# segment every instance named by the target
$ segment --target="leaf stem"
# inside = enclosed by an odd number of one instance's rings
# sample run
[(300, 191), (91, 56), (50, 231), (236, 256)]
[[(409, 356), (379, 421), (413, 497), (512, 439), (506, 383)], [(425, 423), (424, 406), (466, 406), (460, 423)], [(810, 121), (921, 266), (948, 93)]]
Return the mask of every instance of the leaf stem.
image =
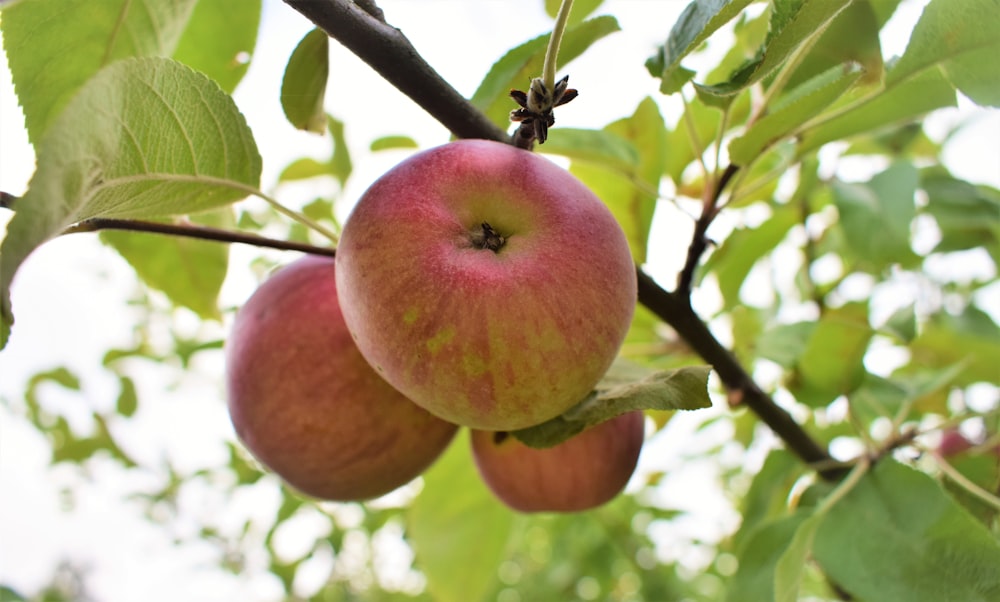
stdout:
[(552, 34), (550, 36), (543, 65), (542, 79), (547, 89), (551, 91), (555, 89), (555, 80), (557, 65), (557, 61), (560, 44), (565, 31), (571, 9), (573, 4), (573, 0), (562, 0), (556, 19)]
[(1000, 511), (1000, 498), (992, 494), (967, 478), (939, 454), (935, 453), (934, 459), (946, 477), (950, 479), (969, 493), (990, 506)]
[(339, 235), (335, 232), (318, 223), (300, 212), (289, 209), (273, 198), (261, 192), (256, 192), (258, 196), (267, 202), (278, 212), (296, 221), (310, 229), (326, 237), (335, 245), (339, 240)]

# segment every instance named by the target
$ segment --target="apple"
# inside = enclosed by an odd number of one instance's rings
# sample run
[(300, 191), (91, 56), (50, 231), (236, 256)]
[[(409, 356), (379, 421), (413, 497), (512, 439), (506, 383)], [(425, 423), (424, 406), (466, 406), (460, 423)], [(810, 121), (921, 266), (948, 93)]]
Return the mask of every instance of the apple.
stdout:
[(388, 171), (363, 194), (346, 222), (337, 251), (337, 283), (345, 320), (362, 354), (386, 380), (416, 403), (448, 421), (483, 430), (516, 430), (549, 420), (583, 399), (606, 372), (618, 351), (631, 322), (637, 297), (635, 268), (625, 235), (610, 211), (584, 184), (559, 166), (531, 152), (493, 141), (461, 140), (418, 153)]
[(369, 499), (385, 494), (415, 478), (435, 460), (452, 439), (458, 427), (436, 417), (409, 401), (374, 372), (358, 351), (342, 319), (335, 282), (335, 261), (330, 257), (306, 256), (283, 268), (266, 280), (237, 312), (225, 350), (228, 407), (237, 435), (255, 458), (298, 491), (317, 498), (340, 501)]
[(644, 438), (644, 414), (640, 411), (632, 411), (596, 425), (557, 445), (547, 448), (531, 448), (508, 433), (473, 430), (471, 439), (474, 459), (481, 476), (494, 495), (512, 509), (523, 512), (573, 512), (587, 510), (608, 502), (623, 490), (635, 469)]

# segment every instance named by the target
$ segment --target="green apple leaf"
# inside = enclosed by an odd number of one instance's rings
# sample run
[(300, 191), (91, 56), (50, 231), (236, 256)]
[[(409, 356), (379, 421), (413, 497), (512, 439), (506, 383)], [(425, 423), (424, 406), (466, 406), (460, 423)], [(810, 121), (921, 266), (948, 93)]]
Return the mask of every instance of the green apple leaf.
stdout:
[(559, 444), (587, 428), (631, 411), (642, 410), (692, 410), (712, 407), (707, 390), (707, 381), (711, 368), (707, 366), (689, 366), (673, 370), (652, 372), (646, 368), (619, 358), (589, 397), (561, 415), (541, 424), (511, 432), (515, 437), (527, 445), (538, 448), (550, 447)]
[(780, 517), (762, 524), (755, 524), (738, 553), (739, 564), (736, 572), (728, 583), (726, 602), (745, 602), (749, 600), (775, 600), (775, 571), (779, 560), (791, 543), (800, 526), (809, 514), (801, 510), (789, 515)]
[(831, 508), (816, 533), (813, 551), (815, 559), (833, 582), (859, 600), (905, 600), (909, 602), (990, 602), (1000, 599), (1000, 541), (944, 491), (930, 476), (885, 457), (842, 499)]
[[(517, 105), (508, 95), (512, 88), (526, 90), (531, 79), (541, 75), (546, 50), (550, 34), (544, 34), (510, 50), (494, 64), (472, 97), (471, 102), (480, 109), (495, 123), (504, 128), (510, 126), (509, 113)], [(560, 46), (559, 59), (561, 68), (580, 55), (596, 41), (620, 29), (616, 19), (610, 16), (601, 16), (567, 28)]]
[[(793, 524), (797, 524), (790, 540), (774, 564), (773, 577), (774, 590), (773, 599), (777, 602), (799, 602), (799, 591), (805, 567), (814, 542), (816, 532), (822, 521), (823, 514), (818, 512), (810, 515), (803, 520), (795, 521), (789, 520), (789, 525), (783, 525), (787, 528)], [(781, 535), (787, 534), (782, 531)]]
[(473, 463), (468, 429), (463, 429), (445, 452), (423, 476), (424, 486), (420, 494), (410, 506), (407, 516), (407, 534), (422, 573), (427, 577), (427, 589), (439, 602), (465, 602), (482, 599), (495, 586), (498, 565), (503, 562), (516, 516), (495, 498), (482, 481)]
[[(573, 5), (572, 9), (569, 15), (568, 24), (573, 25), (580, 22), (596, 10), (603, 2), (603, 0), (577, 0)], [(563, 0), (544, 0), (544, 5), (546, 13), (554, 19), (557, 15)]]
[(969, 305), (962, 313), (956, 315), (943, 311), (934, 314), (922, 327), (920, 333), (909, 346), (912, 358), (910, 362), (916, 366), (937, 368), (959, 364), (964, 367), (955, 382), (959, 387), (978, 382), (1000, 383), (1000, 372), (997, 368), (996, 358), (1000, 357), (1000, 328), (987, 313)]
[(314, 28), (301, 39), (290, 57), (284, 72), (280, 95), (281, 105), (288, 121), (296, 128), (318, 134), (324, 134), (327, 129), (327, 117), (324, 109), (325, 93), (329, 72), (329, 37), (322, 29)]
[(957, 251), (981, 247), (990, 252), (996, 262), (1000, 262), (1000, 190), (986, 186), (972, 184), (936, 170), (928, 170), (921, 174), (921, 188), (927, 193), (928, 201), (924, 211), (933, 217), (941, 231), (941, 239), (935, 247), (936, 252)]
[(13, 3), (3, 8), (0, 26), (16, 93), (25, 116), (25, 122), (31, 142), (36, 145), (72, 97), (83, 84), (103, 67), (119, 59), (141, 56), (169, 57), (173, 54), (198, 0), (152, 1), (134, 2), (130, 0), (29, 0)]
[(1000, 50), (1000, 37), (997, 24), (997, 3), (993, 0), (932, 0), (926, 7), (912, 34), (905, 52), (887, 78), (887, 87), (927, 71), (941, 71), (951, 84), (976, 103), (985, 106), (1000, 107), (1000, 64), (995, 60)]
[(655, 55), (646, 61), (646, 67), (652, 76), (662, 79), (660, 90), (665, 94), (672, 94), (680, 90), (684, 83), (690, 80), (694, 72), (682, 68), (680, 63), (683, 58), (698, 47), (712, 34), (742, 11), (753, 0), (692, 0), (684, 10), (675, 23), (665, 44), (658, 49)]
[(796, 376), (789, 385), (789, 389), (798, 401), (814, 407), (825, 405), (840, 395), (850, 393), (860, 385), (866, 373), (863, 360), (874, 332), (868, 322), (868, 309), (866, 303), (849, 303), (837, 308), (828, 310), (817, 323), (796, 363)]
[(560, 128), (556, 131), (551, 132), (545, 144), (538, 147), (539, 152), (567, 157), (575, 161), (581, 161), (605, 166), (609, 169), (620, 173), (629, 174), (634, 172), (640, 160), (638, 151), (630, 141), (619, 135), (606, 130), (567, 128)]
[[(228, 270), (229, 246), (216, 242), (183, 237), (159, 236), (136, 232), (106, 230), (100, 233), (101, 240), (108, 244), (124, 257), (147, 286), (164, 292), (174, 304), (190, 309), (203, 319), (219, 319), (218, 296)], [(196, 216), (196, 222), (215, 227), (232, 226), (233, 218), (231, 212), (212, 212)]]
[(197, 4), (172, 57), (213, 79), (226, 93), (232, 93), (247, 72), (256, 44), (262, 9), (262, 0), (201, 0)]
[(126, 417), (132, 417), (135, 413), (138, 407), (138, 399), (136, 387), (134, 382), (130, 377), (124, 376), (119, 376), (120, 386), (120, 391), (116, 403), (116, 412), (120, 415)]
[(370, 146), (370, 150), (374, 152), (383, 150), (400, 149), (415, 149), (419, 148), (418, 143), (413, 139), (407, 136), (399, 135), (381, 137), (373, 141)]
[(848, 252), (876, 272), (880, 272), (887, 266), (894, 263), (911, 264), (917, 259), (910, 245), (910, 227), (916, 213), (915, 198), (919, 177), (917, 169), (909, 161), (898, 161), (866, 183), (851, 183), (836, 181), (831, 188), (839, 216), (838, 226), (843, 232)]
[(855, 64), (847, 64), (843, 66), (838, 65), (820, 74), (791, 91), (772, 107), (764, 117), (757, 121), (743, 134), (730, 142), (729, 151), (732, 162), (738, 165), (746, 165), (754, 160), (769, 146), (777, 140), (789, 135), (832, 103), (857, 82), (863, 73), (861, 67)]
[[(742, 557), (752, 556), (747, 549), (756, 532), (787, 513), (788, 496), (795, 482), (801, 477), (805, 470), (800, 460), (787, 450), (778, 448), (769, 452), (763, 464), (754, 477), (742, 501), (741, 513), (742, 519), (739, 530), (732, 536), (733, 549)], [(771, 599), (770, 595), (759, 599)]]
[(20, 200), (0, 249), (0, 313), (7, 327), (13, 322), (8, 289), (18, 267), (32, 250), (70, 225), (92, 217), (123, 218), (152, 218), (198, 212), (229, 204), (255, 192), (260, 176), (261, 160), (249, 128), (230, 97), (211, 80), (174, 61), (157, 58), (119, 60), (88, 81), (68, 105), (38, 145), (38, 166), (25, 195)]

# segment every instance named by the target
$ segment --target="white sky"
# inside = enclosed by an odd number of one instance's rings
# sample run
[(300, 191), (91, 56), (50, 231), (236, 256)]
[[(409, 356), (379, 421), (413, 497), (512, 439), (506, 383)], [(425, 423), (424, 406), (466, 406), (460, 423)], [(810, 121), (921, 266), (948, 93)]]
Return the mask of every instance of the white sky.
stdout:
[[(0, 581), (31, 591), (47, 581), (58, 559), (68, 557), (92, 569), (91, 593), (105, 602), (174, 600), (269, 599), (278, 595), (273, 580), (223, 575), (209, 569), (215, 561), (206, 548), (171, 545), (167, 535), (120, 501), (123, 493), (142, 487), (111, 466), (97, 465), (92, 484), (82, 483), (72, 470), (49, 470), (47, 443), (5, 405), (0, 406)], [(45, 244), (23, 265), (12, 290), (17, 321), (9, 347), (0, 354), (0, 399), (20, 408), (26, 379), (38, 371), (66, 365), (84, 378), (84, 399), (53, 388), (46, 391), (48, 401), (85, 425), (88, 412), (80, 404), (107, 409), (117, 395), (117, 383), (95, 368), (106, 348), (129, 343), (133, 312), (123, 307), (134, 286), (134, 275), (125, 263), (89, 235), (74, 235)], [(512, 46), (546, 31), (552, 25), (541, 9), (542, 1), (382, 0), (388, 21), (401, 29), (434, 67), (463, 94), (470, 96), (493, 62)], [(226, 462), (221, 441), (232, 437), (222, 398), (221, 358), (204, 362), (177, 386), (172, 369), (150, 370), (139, 386), (143, 407), (128, 427), (116, 430), (131, 453), (152, 465), (167, 454), (183, 471)], [(642, 63), (665, 36), (686, 1), (611, 0), (602, 11), (617, 16), (624, 32), (607, 37), (567, 70), (582, 96), (559, 112), (559, 125), (597, 127), (629, 114), (645, 95), (657, 96), (657, 83), (646, 72)], [(370, 182), (404, 156), (398, 152), (367, 153), (368, 143), (385, 134), (407, 134), (426, 147), (447, 141), (445, 129), (334, 42), (327, 110), (345, 122), (356, 168), (344, 198), (355, 199)], [(278, 0), (266, 0), (261, 32), (250, 72), (236, 93), (264, 157), (263, 187), (269, 187), (287, 162), (306, 153), (321, 157), (330, 151), (328, 140), (294, 131), (283, 119), (277, 96), (285, 59), (312, 24)], [(33, 170), (33, 159), (4, 58), (0, 56), (0, 190), (21, 195)], [(959, 176), (1000, 186), (1000, 119), (995, 111), (977, 113), (980, 123), (954, 139), (945, 156)], [(686, 248), (688, 223), (682, 216), (658, 215), (658, 232), (681, 232), (673, 236), (659, 236), (651, 251), (651, 272), (670, 283)], [(707, 521), (734, 520), (719, 492), (706, 489), (691, 497), (667, 493), (665, 502), (691, 509)], [(186, 506), (198, 512), (266, 513), (273, 501), (265, 491), (257, 501), (236, 501), (237, 510), (205, 491), (203, 499), (188, 500)], [(239, 305), (255, 284), (250, 272), (235, 268), (223, 292), (222, 305)], [(57, 486), (79, 483), (76, 510), (63, 513)], [(896, 22), (906, 32), (924, 2), (905, 4)], [(324, 190), (289, 188), (279, 197), (292, 205)], [(939, 132), (970, 111), (945, 111), (929, 129)], [(902, 53), (906, 40), (896, 35), (883, 40), (885, 54)], [(670, 123), (676, 120), (678, 105), (675, 99), (659, 99)], [(657, 450), (656, 457), (675, 458), (679, 438)], [(236, 265), (256, 252), (234, 247), (231, 262)], [(678, 472), (704, 468), (669, 466)], [(10, 217), (0, 213), (0, 225)]]

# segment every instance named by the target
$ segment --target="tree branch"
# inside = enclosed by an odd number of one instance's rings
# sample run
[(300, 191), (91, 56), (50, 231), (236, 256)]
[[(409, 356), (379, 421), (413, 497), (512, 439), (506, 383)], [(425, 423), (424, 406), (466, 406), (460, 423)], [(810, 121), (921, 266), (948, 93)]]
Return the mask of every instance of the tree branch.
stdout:
[[(348, 0), (284, 0), (370, 65), (381, 75), (442, 123), (458, 137), (484, 138), (510, 142), (510, 138), (450, 86), (424, 61), (400, 31), (375, 18)], [(676, 293), (667, 292), (638, 267), (638, 300), (678, 332), (701, 357), (711, 364), (726, 387), (741, 397), (743, 402), (782, 439), (793, 452), (827, 479), (837, 479), (844, 474), (825, 450), (783, 409), (757, 385), (736, 359), (714, 336), (690, 305), (689, 292), (695, 268), (707, 245), (705, 231), (715, 216), (718, 198), (739, 167), (730, 164), (719, 179), (696, 229), (696, 238), (689, 249), (685, 267), (679, 278), (680, 287)], [(375, 9), (374, 0), (364, 0), (365, 9)]]
[(686, 297), (690, 296), (696, 269), (701, 258), (708, 246), (707, 229), (718, 214), (718, 202), (722, 193), (739, 168), (736, 164), (730, 164), (716, 183), (710, 197), (704, 202), (701, 215), (696, 223), (683, 268), (678, 275), (676, 291), (678, 295)]
[(385, 79), (413, 100), (459, 138), (484, 138), (504, 142), (510, 142), (510, 136), (491, 121), (440, 76), (420, 55), (401, 31), (372, 14), (381, 14), (374, 1), (353, 2), (349, 0), (284, 0), (287, 4), (302, 14), (363, 60)]

